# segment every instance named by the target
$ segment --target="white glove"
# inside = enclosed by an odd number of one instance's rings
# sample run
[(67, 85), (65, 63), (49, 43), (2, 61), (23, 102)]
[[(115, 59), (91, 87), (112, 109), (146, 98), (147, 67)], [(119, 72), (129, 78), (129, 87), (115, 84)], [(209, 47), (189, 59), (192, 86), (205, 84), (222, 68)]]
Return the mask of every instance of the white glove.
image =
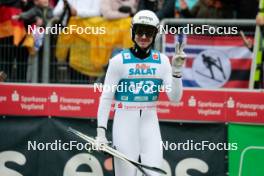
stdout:
[(98, 127), (97, 130), (97, 135), (95, 139), (95, 148), (96, 146), (99, 150), (103, 145), (107, 145), (109, 143), (106, 137), (106, 129), (102, 127)]
[(175, 54), (172, 59), (172, 72), (173, 76), (180, 77), (181, 75), (182, 68), (184, 64), (185, 60), (187, 56), (184, 52), (183, 50), (184, 48), (184, 44), (179, 44), (179, 42), (177, 42), (176, 45), (176, 50)]

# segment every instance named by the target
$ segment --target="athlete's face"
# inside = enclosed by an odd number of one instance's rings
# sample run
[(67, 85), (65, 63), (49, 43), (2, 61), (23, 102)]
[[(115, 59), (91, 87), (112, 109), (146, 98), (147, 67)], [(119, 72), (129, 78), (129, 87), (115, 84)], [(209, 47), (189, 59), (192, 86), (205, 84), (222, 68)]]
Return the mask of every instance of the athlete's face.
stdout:
[(153, 40), (156, 33), (155, 29), (152, 28), (154, 27), (144, 26), (137, 26), (135, 30), (135, 41), (137, 44), (141, 49), (145, 49), (149, 47), (151, 44)]

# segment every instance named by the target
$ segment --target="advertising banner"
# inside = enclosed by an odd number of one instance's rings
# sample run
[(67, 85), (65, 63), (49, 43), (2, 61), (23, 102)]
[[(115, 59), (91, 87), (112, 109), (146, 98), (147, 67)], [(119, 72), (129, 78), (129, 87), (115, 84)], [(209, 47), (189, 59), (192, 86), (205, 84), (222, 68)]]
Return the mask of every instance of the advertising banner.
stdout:
[[(99, 102), (99, 98), (101, 94), (100, 87), (99, 88), (94, 85), (85, 86), (55, 85), (42, 85), (38, 84), (34, 85), (6, 84), (0, 84), (0, 115), (16, 115), (39, 116), (48, 116), (88, 118), (95, 118), (97, 115), (97, 111)], [(259, 91), (217, 90), (208, 90), (184, 89), (183, 97), (179, 103), (170, 103), (165, 92), (161, 93), (157, 106), (159, 120), (182, 121), (236, 122), (264, 123), (264, 105), (263, 101), (264, 97), (263, 93)], [(114, 109), (113, 107), (110, 114), (113, 115)]]
[(229, 176), (247, 176), (251, 175), (258, 176), (263, 176), (264, 172), (264, 166), (263, 168), (264, 158), (264, 142), (263, 138), (264, 134), (264, 125), (249, 125), (233, 124), (229, 124), (228, 131), (228, 139), (229, 143), (237, 143), (239, 150), (229, 151)]
[(170, 166), (171, 170), (170, 171), (172, 176), (185, 176), (189, 175), (196, 176), (224, 176), (227, 170), (227, 166), (225, 157), (228, 149), (232, 149), (232, 146), (228, 146), (226, 142), (226, 128), (224, 124), (203, 124), (185, 123), (181, 124), (177, 123), (162, 123), (161, 130), (163, 138), (164, 157), (168, 162)]
[(7, 176), (73, 176), (86, 174), (93, 176), (104, 176), (112, 175), (111, 166), (108, 161), (109, 156), (96, 152), (88, 153), (84, 148), (91, 149), (91, 146), (86, 144), (86, 143), (67, 131), (68, 125), (94, 137), (95, 135), (96, 123), (94, 120), (58, 119), (48, 118), (8, 117), (4, 119), (0, 118), (0, 159), (1, 163), (0, 170), (0, 175)]
[[(96, 120), (92, 119), (47, 118), (21, 117), (8, 117), (0, 119), (0, 165), (0, 175), (9, 176), (70, 176), (82, 175), (101, 176), (113, 176), (113, 166), (111, 156), (91, 150), (91, 146), (67, 131), (69, 126), (78, 130), (90, 136), (95, 136), (96, 128)], [(176, 123), (161, 122), (161, 129), (163, 141), (162, 145), (164, 152), (164, 169), (169, 174), (166, 176), (183, 176), (189, 174), (193, 176), (205, 175), (208, 176), (223, 176), (226, 171), (226, 163), (225, 159), (226, 151), (218, 144), (226, 142), (226, 127), (222, 124), (200, 124), (186, 123), (182, 124)], [(111, 126), (112, 122), (110, 121), (107, 137), (111, 141)]]

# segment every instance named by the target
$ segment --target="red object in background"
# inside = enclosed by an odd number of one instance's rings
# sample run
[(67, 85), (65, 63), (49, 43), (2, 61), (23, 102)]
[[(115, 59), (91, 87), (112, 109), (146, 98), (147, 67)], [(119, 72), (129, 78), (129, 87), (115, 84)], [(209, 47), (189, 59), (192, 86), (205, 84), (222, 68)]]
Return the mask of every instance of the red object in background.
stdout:
[(11, 6), (7, 6), (1, 5), (0, 8), (1, 15), (0, 16), (0, 38), (3, 38), (13, 36), (13, 43), (14, 45), (18, 45), (22, 40), (26, 34), (26, 32), (24, 28), (24, 24), (23, 21), (19, 20), (12, 20), (12, 16), (15, 15), (22, 13), (22, 11), (20, 8)]
[[(259, 91), (223, 90), (210, 90), (188, 89), (184, 89), (184, 94), (182, 100), (177, 104), (169, 102), (165, 93), (162, 93), (158, 102), (157, 110), (160, 120), (183, 121), (198, 121), (221, 122), (239, 122), (260, 123), (264, 123), (264, 105), (263, 101), (264, 97), (263, 93)], [(0, 115), (19, 115), (42, 116), (56, 116), (78, 118), (96, 118), (99, 101), (100, 92), (95, 90), (93, 86), (52, 85), (42, 85), (10, 84), (4, 83), (0, 85)], [(113, 116), (113, 108), (111, 111), (111, 116)]]

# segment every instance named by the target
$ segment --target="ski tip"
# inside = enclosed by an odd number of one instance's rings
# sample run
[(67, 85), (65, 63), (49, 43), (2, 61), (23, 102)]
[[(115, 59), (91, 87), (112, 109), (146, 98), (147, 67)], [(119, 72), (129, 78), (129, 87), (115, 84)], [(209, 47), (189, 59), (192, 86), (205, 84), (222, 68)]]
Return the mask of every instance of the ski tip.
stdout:
[(160, 170), (160, 173), (164, 175), (167, 175), (167, 172), (163, 170)]
[(71, 127), (68, 127), (67, 131), (72, 132), (75, 130)]
[(153, 167), (153, 171), (154, 170), (159, 173), (165, 175), (167, 175), (167, 172), (162, 169), (155, 167)]

